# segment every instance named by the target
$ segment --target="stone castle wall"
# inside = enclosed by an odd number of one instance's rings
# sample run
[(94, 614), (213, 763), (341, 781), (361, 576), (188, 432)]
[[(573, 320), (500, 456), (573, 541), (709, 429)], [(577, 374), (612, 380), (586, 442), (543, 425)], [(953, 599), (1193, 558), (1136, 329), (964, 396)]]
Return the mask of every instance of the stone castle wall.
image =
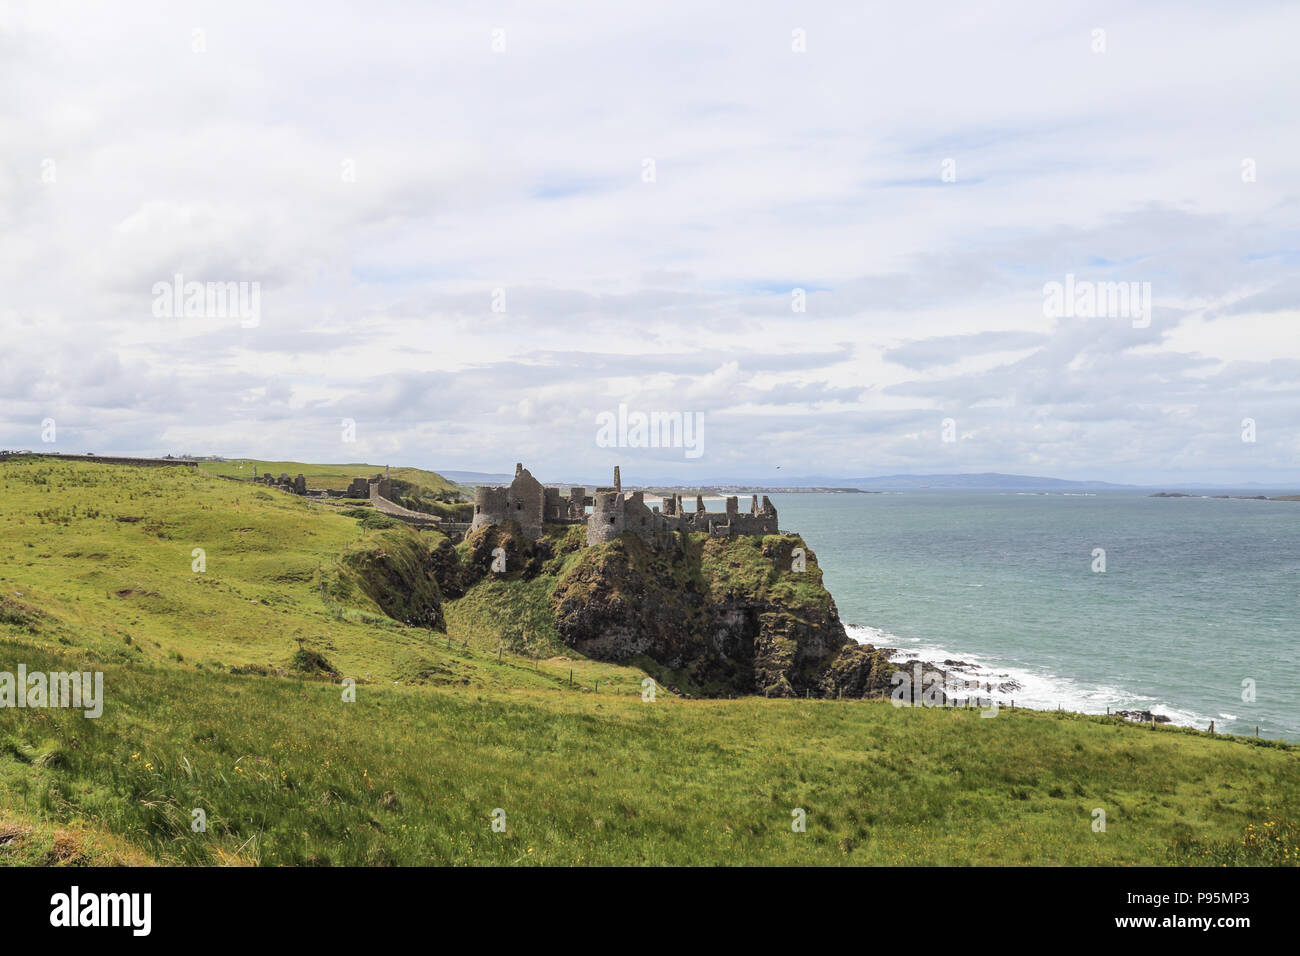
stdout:
[(740, 534), (779, 534), (778, 513), (767, 496), (753, 495), (749, 512), (740, 513), (736, 496), (726, 498), (724, 513), (704, 511), (702, 497), (697, 496), (697, 511), (682, 511), (680, 495), (665, 499), (663, 509), (647, 507), (641, 492), (627, 494), (611, 489), (599, 489), (595, 497), (595, 505), (588, 523), (588, 545), (611, 541), (624, 531), (629, 531), (646, 540), (652, 540), (655, 535), (666, 532), (696, 532), (725, 537)]
[[(526, 535), (538, 538), (544, 524), (586, 524), (588, 545), (610, 542), (627, 530), (650, 542), (661, 533), (682, 531), (706, 533), (717, 536), (778, 533), (778, 513), (767, 496), (753, 495), (748, 512), (740, 512), (737, 497), (726, 498), (724, 512), (706, 512), (702, 496), (696, 496), (693, 510), (687, 510), (680, 494), (664, 499), (663, 508), (646, 506), (643, 491), (622, 492), (619, 468), (615, 466), (613, 487), (598, 487), (590, 498), (581, 487), (570, 488), (567, 499), (559, 488), (545, 488), (518, 462), (511, 486), (477, 487), (471, 531), (511, 520), (517, 521)], [(586, 513), (588, 503), (593, 511)]]
[(370, 503), (375, 510), (410, 524), (429, 527), (440, 527), (441, 519), (436, 516), (410, 510), (390, 500), (391, 488), (389, 479), (377, 478), (368, 481), (369, 497)]
[(544, 523), (574, 523), (585, 516), (585, 488), (571, 488), (567, 500), (558, 489), (543, 487), (521, 463), (517, 463), (514, 478), (509, 486), (478, 486), (475, 491), (474, 515), (471, 524), (471, 530), (501, 523), (508, 520), (518, 522), (524, 533), (533, 538), (539, 537)]

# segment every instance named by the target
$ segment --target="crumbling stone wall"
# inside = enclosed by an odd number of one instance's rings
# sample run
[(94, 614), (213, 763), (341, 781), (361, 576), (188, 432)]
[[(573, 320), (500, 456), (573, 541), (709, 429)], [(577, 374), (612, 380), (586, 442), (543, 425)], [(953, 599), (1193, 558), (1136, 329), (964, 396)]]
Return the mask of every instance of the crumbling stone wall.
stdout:
[(255, 476), (252, 480), (256, 483), (261, 484), (291, 493), (306, 496), (308, 492), (304, 475), (300, 473), (294, 478), (283, 472), (276, 478), (268, 472), (260, 476)]
[(390, 500), (385, 492), (390, 488), (390, 480), (380, 477), (369, 480), (369, 501), (376, 510), (410, 524), (427, 527), (435, 527), (440, 525), (441, 519), (436, 516), (410, 510)]
[[(516, 520), (527, 537), (538, 538), (545, 523), (586, 523), (588, 545), (609, 542), (627, 530), (648, 541), (665, 532), (690, 531), (725, 537), (736, 534), (779, 534), (778, 513), (767, 496), (752, 495), (749, 511), (741, 513), (736, 496), (727, 497), (723, 512), (706, 512), (702, 495), (696, 495), (694, 511), (687, 511), (680, 493), (664, 499), (662, 509), (646, 505), (643, 491), (623, 493), (619, 468), (614, 469), (614, 486), (597, 488), (589, 500), (583, 487), (570, 488), (567, 501), (559, 489), (544, 487), (518, 462), (514, 479), (509, 487), (476, 487), (472, 530)], [(585, 514), (588, 501), (592, 507), (590, 515)]]

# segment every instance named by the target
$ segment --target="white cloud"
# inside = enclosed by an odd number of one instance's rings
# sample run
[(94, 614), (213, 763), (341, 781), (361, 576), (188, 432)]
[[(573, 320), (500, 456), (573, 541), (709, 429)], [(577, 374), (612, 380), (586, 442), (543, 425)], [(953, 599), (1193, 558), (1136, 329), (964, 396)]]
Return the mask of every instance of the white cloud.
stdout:
[[(610, 452), (594, 447), (593, 414), (623, 402), (706, 413), (709, 442), (699, 462), (645, 461), (658, 474), (772, 474), (772, 465), (830, 474), (964, 467), (1141, 481), (1187, 478), (1300, 479), (1296, 314), (1300, 128), (1282, 121), (1300, 98), (1292, 48), (1300, 11), (1275, 4), (1032, 4), (862, 7), (833, 3), (479, 5), (466, 0), (417, 9), (405, 4), (141, 3), (118, 8), (48, 2), (8, 5), (0, 19), (0, 332), (0, 446), (32, 446), (43, 416), (58, 415), (66, 451), (204, 452), (331, 460), (368, 453), (435, 467), (501, 470), (523, 457), (542, 475), (603, 474)], [(1044, 319), (1041, 285), (1066, 275), (1152, 282), (1156, 307), (1152, 325)], [(192, 279), (262, 283), (260, 325), (153, 319), (150, 288), (179, 272)], [(1245, 408), (1268, 425), (1247, 457), (1230, 441)], [(934, 437), (945, 414), (970, 438), (955, 449)], [(339, 445), (339, 418), (358, 419), (358, 446)], [(793, 27), (807, 30), (808, 52), (790, 52)], [(1108, 34), (1105, 54), (1089, 50), (1095, 26)], [(807, 290), (807, 312), (791, 311), (793, 288)], [(506, 53), (492, 53), (492, 29), (505, 29)], [(1243, 159), (1255, 160), (1258, 181), (1242, 182)], [(939, 179), (946, 158), (955, 160), (956, 183)], [(656, 182), (641, 181), (644, 158), (654, 158)]]

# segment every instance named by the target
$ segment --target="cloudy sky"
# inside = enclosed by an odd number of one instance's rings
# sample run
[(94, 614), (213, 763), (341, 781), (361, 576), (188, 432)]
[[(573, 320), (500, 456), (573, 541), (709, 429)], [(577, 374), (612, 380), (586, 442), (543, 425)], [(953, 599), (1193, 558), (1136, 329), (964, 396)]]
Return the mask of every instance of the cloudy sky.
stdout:
[[(1133, 482), (1199, 481), (1300, 483), (1300, 219), (1300, 8), (1288, 3), (681, 3), (548, 2), (79, 4), (4, 0), (0, 23), (0, 447), (149, 454), (180, 453), (402, 464), (500, 472), (522, 459), (542, 478), (599, 476), (621, 461), (625, 478), (992, 471)], [(703, 416), (702, 450), (600, 447), (596, 417), (627, 409)], [(1150, 315), (1046, 315), (1044, 284), (1150, 282)], [(158, 287), (182, 281), (258, 284), (255, 317), (159, 315)], [(43, 420), (56, 422), (56, 442), (41, 446)]]

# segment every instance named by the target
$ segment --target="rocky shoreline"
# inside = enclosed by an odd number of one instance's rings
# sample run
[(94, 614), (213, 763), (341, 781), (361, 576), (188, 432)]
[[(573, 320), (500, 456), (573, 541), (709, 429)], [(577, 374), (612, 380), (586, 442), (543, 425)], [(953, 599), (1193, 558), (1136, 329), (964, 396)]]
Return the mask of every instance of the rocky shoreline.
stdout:
[(1144, 710), (1120, 710), (1112, 712), (1114, 715), (1122, 717), (1130, 721), (1140, 723), (1155, 723), (1159, 724), (1170, 723), (1172, 719), (1167, 716), (1159, 714), (1155, 714), (1150, 711)]
[(1017, 691), (1022, 689), (1023, 685), (1008, 674), (997, 675), (997, 680), (975, 679), (974, 674), (978, 665), (956, 659), (946, 658), (941, 661), (926, 660), (896, 648), (878, 648), (891, 664), (900, 669), (913, 669), (919, 664), (922, 669), (922, 679), (927, 686), (935, 678), (947, 698), (958, 700), (981, 697), (985, 695), (1001, 694), (1008, 699)]
[[(915, 667), (920, 666), (923, 687), (928, 687), (937, 680), (937, 687), (943, 691), (943, 703), (951, 703), (997, 700), (999, 705), (1013, 703), (1015, 692), (1024, 689), (1024, 685), (1009, 674), (998, 674), (993, 680), (987, 675), (975, 678), (979, 665), (957, 659), (927, 660), (898, 648), (882, 647), (877, 650), (896, 668), (914, 673)], [(1169, 724), (1173, 721), (1169, 716), (1143, 709), (1110, 710), (1111, 716), (1119, 716), (1131, 722), (1147, 724)]]

